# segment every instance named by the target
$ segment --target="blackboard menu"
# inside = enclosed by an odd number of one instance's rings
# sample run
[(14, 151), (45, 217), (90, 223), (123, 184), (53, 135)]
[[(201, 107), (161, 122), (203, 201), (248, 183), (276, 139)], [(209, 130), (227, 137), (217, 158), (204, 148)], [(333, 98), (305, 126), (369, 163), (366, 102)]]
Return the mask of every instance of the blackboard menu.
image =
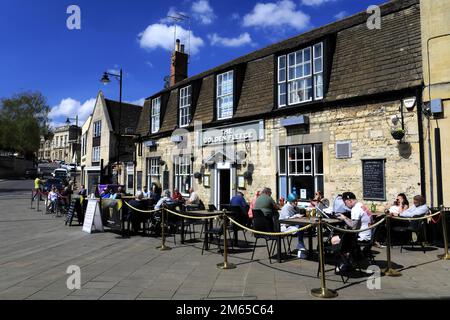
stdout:
[(363, 166), (363, 198), (366, 200), (375, 200), (384, 201), (386, 200), (385, 183), (385, 159), (377, 159), (375, 160), (363, 160), (362, 164)]
[(71, 227), (75, 211), (76, 204), (77, 200), (76, 199), (72, 199), (74, 200), (71, 200), (70, 204), (66, 217), (65, 225), (68, 225), (68, 223)]

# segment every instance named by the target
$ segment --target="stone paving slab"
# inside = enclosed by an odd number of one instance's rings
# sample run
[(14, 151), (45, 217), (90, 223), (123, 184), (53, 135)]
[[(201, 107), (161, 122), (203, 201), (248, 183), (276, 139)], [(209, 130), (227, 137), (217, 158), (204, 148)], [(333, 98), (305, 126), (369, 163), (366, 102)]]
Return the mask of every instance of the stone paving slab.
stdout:
[[(221, 270), (216, 267), (217, 263), (223, 262), (223, 256), (217, 253), (216, 246), (201, 255), (201, 242), (181, 245), (178, 237), (176, 246), (170, 237), (167, 243), (174, 249), (162, 252), (155, 249), (162, 241), (157, 238), (136, 236), (126, 240), (111, 232), (88, 234), (82, 232), (80, 226), (68, 227), (64, 225), (63, 218), (50, 217), (29, 209), (29, 199), (0, 199), (0, 295), (0, 299), (63, 300), (129, 300), (162, 299), (225, 300), (280, 299), (286, 300), (313, 299), (309, 291), (320, 286), (320, 280), (316, 277), (317, 261), (300, 261), (294, 257), (280, 264), (276, 262), (270, 263), (264, 246), (257, 247), (254, 261), (250, 261), (251, 252), (233, 252), (229, 257), (229, 261), (236, 264), (238, 268), (231, 270)], [(405, 249), (401, 254), (399, 247), (393, 247), (392, 252), (393, 261), (403, 274), (400, 278), (380, 277), (381, 290), (368, 290), (367, 285), (368, 274), (354, 274), (344, 285), (339, 275), (334, 274), (333, 265), (326, 265), (327, 286), (338, 291), (338, 300), (372, 299), (450, 298), (450, 262), (437, 260), (436, 255), (443, 252), (442, 248), (435, 248), (425, 252)], [(81, 290), (69, 290), (66, 285), (69, 276), (66, 271), (69, 265), (78, 265), (81, 270)], [(382, 265), (386, 265), (386, 249), (376, 249), (376, 260)], [(251, 235), (246, 234), (250, 243), (254, 240)]]

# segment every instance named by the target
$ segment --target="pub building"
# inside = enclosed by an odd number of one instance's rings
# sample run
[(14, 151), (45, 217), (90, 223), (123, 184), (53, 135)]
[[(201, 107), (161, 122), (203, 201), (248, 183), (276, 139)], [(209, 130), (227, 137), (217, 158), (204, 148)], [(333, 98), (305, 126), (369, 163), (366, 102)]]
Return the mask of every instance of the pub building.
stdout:
[(172, 56), (170, 86), (146, 99), (137, 128), (136, 159), (137, 184), (150, 186), (157, 180), (165, 190), (177, 188), (187, 197), (189, 187), (193, 187), (205, 204), (227, 204), (235, 192), (242, 191), (249, 202), (262, 187), (270, 187), (277, 201), (294, 190), (302, 200), (309, 200), (318, 189), (330, 200), (340, 193), (351, 190), (360, 199), (381, 209), (387, 201), (391, 201), (402, 191), (410, 198), (421, 193), (423, 181), (421, 152), (423, 148), (420, 107), (422, 90), (422, 67), (420, 5), (418, 0), (392, 1), (381, 6), (381, 29), (370, 29), (367, 24), (368, 14), (363, 12), (261, 49), (189, 78), (186, 70), (188, 57), (178, 40)]

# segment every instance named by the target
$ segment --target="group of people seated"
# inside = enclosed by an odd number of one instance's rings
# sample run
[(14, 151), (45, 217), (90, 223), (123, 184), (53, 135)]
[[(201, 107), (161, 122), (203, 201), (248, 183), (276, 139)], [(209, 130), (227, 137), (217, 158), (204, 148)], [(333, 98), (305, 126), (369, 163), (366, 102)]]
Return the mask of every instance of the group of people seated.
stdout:
[(47, 207), (50, 212), (56, 213), (56, 212), (58, 208), (63, 210), (67, 209), (70, 203), (72, 193), (73, 193), (70, 187), (68, 186), (64, 187), (64, 188), (61, 192), (53, 185), (47, 196)]

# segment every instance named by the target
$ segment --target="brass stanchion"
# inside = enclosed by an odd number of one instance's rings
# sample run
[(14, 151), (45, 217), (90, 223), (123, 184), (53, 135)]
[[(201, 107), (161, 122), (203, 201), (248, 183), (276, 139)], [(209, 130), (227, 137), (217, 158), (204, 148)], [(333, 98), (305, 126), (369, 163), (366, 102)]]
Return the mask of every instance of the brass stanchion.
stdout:
[(171, 250), (171, 248), (165, 245), (165, 230), (164, 232), (165, 224), (165, 215), (166, 211), (164, 208), (161, 212), (161, 232), (162, 242), (161, 246), (156, 247), (156, 249), (160, 249), (158, 250), (163, 251)]
[(32, 189), (31, 199), (30, 208), (30, 209), (34, 209), (33, 206), (34, 198), (33, 200), (34, 193)]
[(228, 251), (227, 236), (227, 232), (228, 218), (225, 213), (225, 209), (224, 212), (222, 216), (223, 220), (223, 224), (224, 244), (224, 262), (222, 263), (217, 264), (217, 267), (221, 269), (235, 269), (236, 267), (236, 265), (231, 263), (228, 263), (227, 258)]
[(321, 213), (318, 218), (318, 227), (317, 225), (318, 233), (319, 258), (319, 262), (321, 277), (321, 287), (312, 289), (311, 292), (312, 295), (319, 298), (333, 298), (338, 296), (338, 293), (334, 290), (326, 288), (325, 274), (324, 263), (324, 246), (323, 241), (322, 218)]
[(38, 194), (37, 197), (37, 212), (40, 212), (41, 211), (39, 207), (40, 205), (40, 196), (42, 195)]
[(444, 254), (438, 255), (438, 258), (444, 260), (450, 260), (450, 256), (448, 250), (448, 241), (447, 228), (446, 217), (446, 213), (443, 206), (440, 207), (441, 213), (442, 226), (443, 234), (444, 247), (445, 249)]
[(401, 273), (397, 270), (392, 268), (391, 255), (391, 250), (390, 252), (391, 247), (391, 243), (390, 222), (391, 218), (389, 214), (387, 214), (386, 217), (386, 241), (387, 267), (384, 271), (383, 269), (383, 274), (389, 276), (394, 277), (401, 276)]

